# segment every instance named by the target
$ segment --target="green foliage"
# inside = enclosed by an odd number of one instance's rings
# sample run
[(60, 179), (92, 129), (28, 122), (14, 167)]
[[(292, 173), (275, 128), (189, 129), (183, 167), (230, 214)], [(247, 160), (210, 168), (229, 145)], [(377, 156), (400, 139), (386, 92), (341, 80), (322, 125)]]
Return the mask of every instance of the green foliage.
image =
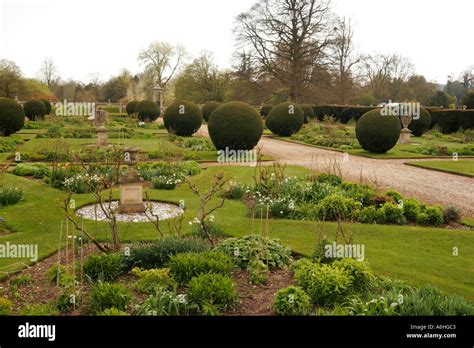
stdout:
[(39, 100), (33, 99), (24, 104), (23, 106), (26, 117), (31, 120), (34, 121), (38, 119), (42, 119), (46, 114), (46, 106), (43, 101)]
[(56, 264), (49, 268), (47, 272), (47, 276), (49, 280), (51, 283), (55, 283), (63, 277), (66, 273), (66, 267), (62, 265)]
[(417, 215), (417, 223), (421, 225), (432, 226), (441, 226), (444, 222), (444, 213), (441, 207), (424, 207)]
[(273, 105), (268, 104), (266, 105), (261, 106), (260, 110), (260, 114), (264, 119), (272, 109), (275, 106)]
[(331, 194), (323, 199), (317, 206), (318, 215), (321, 220), (337, 221), (350, 220), (354, 219), (357, 215), (357, 211), (362, 208), (362, 204), (350, 198), (345, 197), (339, 194)]
[(332, 265), (333, 267), (340, 268), (350, 276), (352, 280), (352, 285), (355, 291), (361, 293), (367, 291), (373, 283), (375, 278), (369, 267), (367, 263), (350, 258), (346, 258), (334, 261)]
[(271, 132), (280, 136), (290, 136), (300, 130), (304, 122), (304, 112), (302, 108), (298, 105), (290, 102), (286, 102), (278, 105), (271, 109), (271, 110), (265, 119), (265, 123), (268, 128)]
[(243, 269), (247, 269), (250, 267), (250, 263), (257, 259), (260, 249), (261, 258), (266, 260), (268, 249), (268, 259), (270, 269), (276, 269), (283, 268), (290, 264), (291, 260), (291, 251), (281, 244), (280, 240), (272, 239), (267, 240), (265, 237), (253, 235), (249, 235), (241, 238), (229, 238), (220, 243), (215, 250), (223, 253), (232, 258), (234, 264), (238, 267)]
[(279, 290), (275, 295), (273, 306), (276, 315), (287, 316), (302, 316), (307, 315), (312, 311), (311, 298), (299, 287), (291, 286), (284, 289)]
[(414, 199), (408, 199), (403, 201), (403, 213), (408, 222), (416, 222), (418, 213), (419, 213), (420, 209), (420, 204), (418, 200)]
[(420, 108), (420, 114), (418, 119), (413, 119), (410, 124), (408, 128), (411, 130), (413, 135), (419, 137), (421, 136), (430, 129), (431, 125), (431, 114), (424, 108)]
[(375, 109), (377, 109), (375, 107), (365, 106), (351, 106), (349, 107), (345, 107), (342, 112), (340, 117), (340, 121), (342, 124), (346, 124), (352, 119), (356, 120), (357, 121), (366, 113)]
[(381, 216), (381, 218), (385, 224), (395, 224), (402, 225), (406, 223), (406, 218), (405, 218), (403, 209), (397, 205), (388, 202), (384, 204), (380, 210)]
[(219, 150), (224, 150), (227, 148), (230, 150), (252, 150), (257, 144), (263, 133), (263, 124), (262, 119), (258, 114), (256, 110), (246, 103), (238, 102), (231, 102), (225, 104), (214, 110), (209, 120), (208, 126), (209, 134), (214, 145)]
[(11, 152), (15, 150), (17, 146), (23, 144), (24, 142), (23, 140), (16, 138), (10, 137), (12, 138), (3, 137), (1, 138), (0, 139), (0, 153), (2, 153)]
[(126, 312), (113, 307), (111, 308), (107, 308), (104, 310), (96, 314), (98, 316), (119, 317), (122, 316), (128, 316), (130, 315)]
[(52, 110), (52, 106), (50, 102), (48, 100), (44, 99), (39, 99), (44, 103), (46, 111), (45, 109), (45, 115), (50, 115)]
[(113, 281), (124, 271), (123, 258), (121, 254), (115, 253), (117, 254), (110, 254), (98, 255), (94, 254), (90, 255), (86, 262), (84, 264), (84, 274), (92, 280), (97, 281)]
[(387, 297), (381, 297), (375, 298), (369, 301), (364, 301), (357, 297), (351, 299), (345, 309), (349, 315), (354, 316), (391, 316), (396, 315), (400, 305), (398, 302), (391, 302)]
[(436, 107), (441, 107), (448, 108), (450, 103), (450, 101), (449, 97), (445, 92), (441, 91), (437, 91), (431, 98), (428, 105)]
[(383, 221), (384, 217), (381, 211), (379, 210), (374, 206), (368, 206), (370, 207), (366, 207), (361, 210), (357, 212), (357, 216), (356, 218), (358, 222), (368, 224), (374, 224), (379, 223)]
[(126, 106), (126, 111), (128, 115), (131, 115), (136, 113), (137, 107), (139, 102), (137, 101), (130, 101)]
[(191, 310), (195, 309), (195, 306), (189, 304), (185, 294), (177, 294), (173, 291), (169, 291), (164, 288), (158, 288), (152, 296), (145, 300), (143, 304), (139, 305), (136, 309), (136, 314), (142, 316), (178, 316), (189, 315)]
[(201, 110), (196, 104), (185, 101), (176, 101), (167, 108), (163, 118), (165, 126), (169, 133), (178, 135), (179, 136), (190, 136), (199, 130), (202, 124), (203, 118)]
[(25, 114), (23, 109), (19, 103), (12, 99), (0, 97), (0, 133), (4, 136), (8, 136), (22, 129), (24, 125)]
[(376, 109), (365, 114), (357, 121), (356, 128), (356, 135), (360, 144), (364, 150), (375, 153), (385, 153), (394, 147), (399, 140), (401, 128), (401, 124), (398, 118), (393, 116), (382, 116), (380, 110)]
[(205, 121), (208, 122), (211, 114), (213, 114), (211, 113), (223, 104), (215, 101), (210, 101), (203, 105), (202, 110), (202, 114)]
[(303, 109), (304, 118), (304, 122), (305, 124), (309, 122), (309, 120), (315, 117), (314, 111), (312, 106), (308, 104), (302, 104), (301, 107), (302, 111)]
[(149, 100), (145, 100), (141, 101), (137, 104), (135, 112), (138, 113), (138, 117), (140, 121), (147, 122), (152, 122), (156, 120), (160, 115), (161, 112), (159, 107), (156, 103), (156, 102)]
[(89, 305), (92, 312), (96, 314), (105, 310), (109, 308), (114, 308), (125, 311), (130, 302), (131, 298), (131, 293), (128, 289), (123, 286), (118, 284), (104, 283), (98, 283), (91, 288), (90, 293)]
[(51, 171), (48, 166), (48, 165), (41, 163), (28, 164), (24, 163), (20, 163), (15, 166), (12, 173), (18, 176), (29, 176), (33, 177), (37, 179), (41, 179), (49, 176)]
[(4, 297), (0, 297), (0, 316), (6, 316), (11, 314), (12, 302), (8, 299)]
[(20, 310), (19, 315), (22, 316), (58, 316), (59, 314), (58, 310), (52, 304), (48, 303), (46, 304), (40, 304), (28, 305)]
[(172, 277), (180, 284), (185, 284), (190, 281), (190, 279), (204, 273), (212, 273), (229, 274), (233, 267), (232, 259), (224, 253), (213, 251), (209, 252), (199, 253), (184, 253), (173, 255), (167, 265), (170, 268)]
[(139, 278), (137, 285), (137, 289), (143, 293), (152, 294), (159, 288), (174, 289), (177, 285), (174, 279), (170, 275), (170, 268), (156, 269), (146, 270), (142, 270), (138, 268), (134, 268), (131, 273)]
[(23, 189), (11, 186), (2, 186), (4, 187), (0, 187), (0, 208), (16, 204), (21, 201), (24, 197)]
[(320, 183), (326, 183), (332, 186), (337, 186), (341, 185), (343, 181), (342, 180), (341, 178), (335, 175), (331, 174), (322, 173), (317, 176), (316, 181)]
[(195, 277), (190, 280), (187, 293), (190, 301), (199, 305), (200, 310), (206, 314), (203, 310), (207, 306), (211, 306), (219, 310), (231, 309), (238, 302), (238, 296), (236, 291), (234, 282), (227, 276), (220, 274), (202, 274), (196, 277)]
[(474, 109), (474, 91), (472, 91), (468, 93), (463, 97), (463, 106), (464, 104), (467, 108), (468, 109)]
[(163, 176), (164, 177), (170, 177), (174, 175), (178, 177), (183, 178), (189, 176), (193, 176), (201, 173), (201, 169), (198, 163), (194, 161), (187, 161), (183, 162), (166, 162), (144, 163), (138, 165), (138, 170), (140, 174), (146, 181), (150, 181), (157, 177)]
[(314, 114), (316, 118), (320, 121), (323, 121), (326, 117), (330, 117), (336, 119), (334, 120), (339, 120), (345, 107), (336, 105), (314, 105), (313, 108)]
[(439, 114), (437, 116), (437, 122), (439, 130), (444, 134), (450, 134), (458, 131), (460, 127), (459, 118), (459, 114), (463, 111), (459, 110), (443, 110), (441, 111), (436, 111), (431, 113)]
[(169, 260), (171, 256), (180, 253), (192, 252), (196, 253), (205, 252), (208, 248), (204, 241), (196, 238), (168, 237), (149, 243), (131, 246), (130, 255), (123, 258), (129, 270), (135, 267), (143, 269), (153, 269), (163, 267)]

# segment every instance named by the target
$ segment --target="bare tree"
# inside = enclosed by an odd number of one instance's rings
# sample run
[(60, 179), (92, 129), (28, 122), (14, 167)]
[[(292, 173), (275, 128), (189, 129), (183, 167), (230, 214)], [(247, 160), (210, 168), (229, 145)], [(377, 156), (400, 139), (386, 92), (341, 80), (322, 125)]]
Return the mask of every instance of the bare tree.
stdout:
[(315, 79), (314, 77), (322, 67), (327, 65), (326, 57), (328, 48), (331, 42), (330, 31), (328, 30), (331, 17), (328, 0), (259, 0), (248, 12), (240, 14), (237, 19), (238, 25), (236, 29), (237, 39), (241, 46), (239, 49), (247, 51), (260, 70), (273, 76), (289, 89), (289, 95), (292, 100), (297, 102), (303, 100), (304, 92)]
[(48, 57), (42, 61), (39, 73), (41, 81), (47, 84), (48, 88), (50, 88), (54, 82), (58, 79), (57, 73), (57, 69), (52, 58)]

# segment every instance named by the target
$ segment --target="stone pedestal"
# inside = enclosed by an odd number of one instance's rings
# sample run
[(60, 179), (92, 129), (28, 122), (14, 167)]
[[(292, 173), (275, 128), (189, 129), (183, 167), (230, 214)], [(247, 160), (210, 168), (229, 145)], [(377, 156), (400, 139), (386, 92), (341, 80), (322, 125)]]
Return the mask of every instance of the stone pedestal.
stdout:
[(400, 136), (398, 143), (401, 144), (411, 144), (411, 138), (412, 132), (411, 130), (407, 128), (403, 128), (401, 131)]
[(108, 146), (108, 130), (104, 127), (106, 126), (101, 126), (97, 127), (97, 145), (100, 146)]
[(143, 200), (143, 180), (140, 176), (135, 170), (129, 169), (125, 175), (121, 176), (119, 181), (120, 185), (120, 194), (119, 213), (122, 214), (145, 213), (146, 209)]

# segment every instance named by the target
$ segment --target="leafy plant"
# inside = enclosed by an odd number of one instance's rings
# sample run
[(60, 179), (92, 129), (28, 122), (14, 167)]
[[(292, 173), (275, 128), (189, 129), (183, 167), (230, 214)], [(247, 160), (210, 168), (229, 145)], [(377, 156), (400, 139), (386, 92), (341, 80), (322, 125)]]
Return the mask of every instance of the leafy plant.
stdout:
[(0, 297), (0, 316), (3, 316), (10, 315), (12, 306), (12, 302), (8, 299), (4, 297)]
[(7, 186), (5, 187), (1, 187), (0, 190), (0, 208), (15, 204), (19, 202), (24, 198), (24, 194), (22, 189), (15, 187), (11, 186)]
[(113, 281), (124, 271), (123, 258), (122, 254), (114, 253), (116, 254), (98, 255), (94, 254), (89, 256), (87, 260), (84, 264), (84, 274), (92, 280), (97, 281)]
[(273, 307), (276, 315), (291, 316), (300, 316), (307, 315), (311, 312), (312, 308), (311, 301), (310, 297), (299, 287), (291, 286), (284, 289), (278, 291), (275, 296), (274, 301)]
[(97, 316), (110, 316), (115, 317), (124, 316), (128, 316), (130, 315), (126, 312), (113, 307), (114, 308), (108, 308), (98, 313), (97, 312)]
[(158, 288), (156, 292), (135, 309), (136, 314), (142, 316), (177, 316), (188, 315), (195, 307), (189, 303), (186, 294), (177, 294), (173, 291), (169, 291), (163, 288)]
[(103, 311), (108, 308), (115, 308), (121, 310), (125, 310), (129, 304), (131, 299), (131, 293), (128, 289), (123, 286), (118, 284), (103, 283), (99, 283), (94, 285), (90, 291), (90, 295), (89, 304), (90, 308), (93, 313), (98, 313)]
[(155, 292), (159, 288), (164, 288), (166, 289), (175, 288), (177, 285), (174, 279), (170, 275), (170, 268), (156, 269), (146, 270), (142, 270), (138, 268), (134, 268), (131, 273), (139, 278), (137, 285), (138, 290), (144, 293), (151, 294)]
[(354, 259), (348, 258), (343, 259), (335, 261), (332, 265), (333, 267), (340, 268), (350, 276), (352, 280), (352, 286), (356, 292), (363, 292), (368, 290), (372, 284), (374, 280), (374, 276), (366, 262), (358, 261)]

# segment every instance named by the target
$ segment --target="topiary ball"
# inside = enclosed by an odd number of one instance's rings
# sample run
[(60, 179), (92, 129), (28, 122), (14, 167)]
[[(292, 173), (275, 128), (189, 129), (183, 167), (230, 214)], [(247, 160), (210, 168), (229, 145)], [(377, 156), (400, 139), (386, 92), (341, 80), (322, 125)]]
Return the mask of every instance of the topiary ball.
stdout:
[(310, 119), (315, 117), (315, 115), (314, 110), (312, 106), (308, 104), (302, 104), (301, 107), (303, 111), (304, 115), (304, 122), (305, 124), (309, 122)]
[(209, 120), (209, 118), (213, 111), (223, 104), (218, 102), (212, 101), (211, 101), (207, 103), (202, 107), (202, 114), (205, 121), (208, 122)]
[(139, 102), (137, 101), (130, 101), (126, 106), (126, 111), (128, 115), (132, 115), (132, 114), (136, 113), (137, 106)]
[(468, 109), (474, 109), (474, 91), (466, 94), (463, 98), (463, 106), (464, 104), (467, 108)]
[(276, 106), (270, 111), (265, 120), (267, 127), (275, 134), (282, 136), (290, 136), (295, 133), (299, 131), (303, 125), (304, 121), (304, 114), (303, 110), (300, 106), (295, 103), (288, 102), (284, 102)]
[(156, 120), (160, 115), (160, 109), (156, 102), (149, 100), (143, 100), (145, 101), (141, 101), (137, 104), (135, 112), (138, 113), (138, 117), (140, 121), (145, 122), (152, 122)]
[(24, 104), (24, 112), (26, 116), (27, 117), (31, 120), (33, 121), (37, 119), (42, 118), (45, 116), (46, 112), (46, 107), (43, 101), (34, 99), (32, 99)]
[(178, 135), (179, 136), (191, 136), (201, 127), (203, 120), (201, 109), (194, 103), (183, 101), (176, 101), (166, 109), (163, 119), (165, 126), (169, 133)]
[(248, 104), (235, 101), (224, 104), (218, 108), (211, 114), (208, 125), (209, 134), (213, 143), (218, 150), (224, 150), (227, 148), (230, 150), (251, 150), (256, 146), (263, 133), (263, 122), (257, 111)]
[(422, 108), (420, 108), (420, 117), (417, 119), (413, 119), (408, 128), (411, 130), (413, 135), (418, 137), (422, 136), (425, 132), (429, 130), (431, 125), (431, 115), (426, 109)]
[(12, 99), (0, 97), (0, 133), (4, 136), (8, 136), (18, 131), (22, 128), (24, 124), (25, 116), (24, 110), (19, 103)]
[(364, 150), (375, 153), (385, 153), (394, 147), (397, 143), (400, 137), (401, 123), (398, 117), (394, 116), (381, 116), (381, 109), (375, 109), (363, 115), (358, 121), (356, 125), (356, 135), (360, 144)]
[(52, 109), (52, 105), (51, 104), (48, 100), (44, 99), (41, 99), (41, 101), (45, 104), (46, 110), (46, 115), (50, 115)]
[(271, 105), (267, 104), (268, 105), (263, 105), (260, 109), (260, 114), (264, 119), (272, 109), (274, 106), (275, 105)]

